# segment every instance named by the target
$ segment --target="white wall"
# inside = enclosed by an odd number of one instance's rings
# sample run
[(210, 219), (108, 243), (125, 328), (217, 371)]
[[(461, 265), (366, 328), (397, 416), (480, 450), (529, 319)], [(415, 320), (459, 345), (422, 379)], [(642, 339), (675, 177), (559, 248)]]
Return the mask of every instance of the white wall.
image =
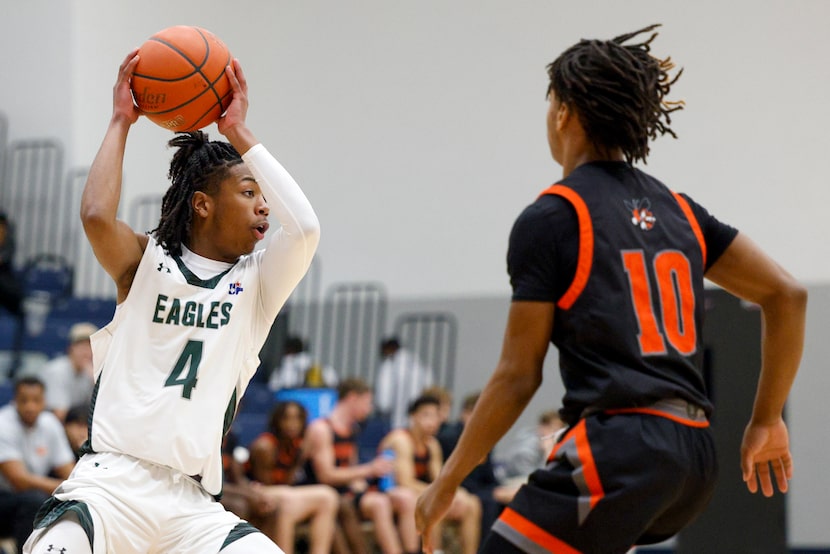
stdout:
[(74, 84), (72, 40), (73, 28), (68, 24), (72, 11), (70, 2), (41, 0), (26, 1), (0, 0), (0, 100), (0, 110), (9, 120), (9, 140), (42, 137), (58, 138), (65, 146), (72, 140), (72, 112)]
[[(561, 173), (548, 155), (544, 132), (546, 64), (581, 37), (608, 37), (659, 21), (665, 25), (653, 48), (657, 56), (669, 55), (686, 70), (674, 91), (688, 106), (673, 119), (681, 140), (661, 139), (654, 146), (648, 169), (749, 234), (805, 283), (830, 282), (830, 244), (825, 213), (830, 200), (825, 161), (830, 150), (830, 62), (830, 3), (825, 0), (649, 0), (568, 2), (547, 0), (442, 0), (264, 1), (148, 0), (138, 3), (102, 0), (0, 0), (0, 108), (11, 117), (11, 137), (56, 136), (67, 143), (70, 165), (90, 164), (109, 119), (112, 85), (124, 54), (156, 31), (171, 24), (197, 24), (216, 32), (242, 61), (251, 86), (250, 126), (302, 183), (323, 223), (323, 284), (348, 280), (381, 280), (395, 298), (509, 297), (504, 261), (507, 235), (517, 213)], [(796, 478), (790, 498), (791, 540), (794, 544), (830, 544), (830, 532), (822, 520), (827, 492), (815, 487), (827, 458), (819, 399), (827, 396), (827, 383), (821, 377), (824, 318), (812, 305), (807, 358), (812, 361), (794, 391), (789, 413), (800, 431), (793, 437), (794, 446), (807, 452), (805, 479)], [(164, 145), (169, 133), (143, 120), (132, 130), (125, 166), (125, 203), (138, 194), (163, 193), (169, 152)], [(488, 376), (496, 359), (479, 370)]]
[[(830, 35), (826, 32), (830, 3), (822, 0), (783, 0), (578, 2), (473, 0), (396, 2), (382, 0), (237, 2), (144, 0), (141, 4), (95, 0), (67, 2), (0, 0), (5, 8), (0, 46), (15, 56), (2, 60), (26, 71), (4, 70), (0, 107), (13, 106), (13, 133), (69, 134), (73, 164), (88, 164), (96, 151), (110, 113), (111, 89), (122, 55), (162, 27), (184, 23), (205, 26), (223, 38), (242, 62), (251, 83), (250, 125), (304, 185), (325, 226), (320, 252), (325, 263), (324, 282), (378, 278), (399, 296), (507, 294), (504, 260), (507, 233), (517, 212), (561, 172), (548, 156), (544, 135), (546, 63), (581, 36), (607, 37), (657, 21), (665, 23), (654, 52), (671, 56), (686, 69), (675, 91), (688, 105), (675, 119), (680, 140), (662, 139), (655, 144), (649, 168), (676, 189), (686, 191), (756, 239), (802, 279), (813, 282), (830, 280), (830, 245), (820, 227), (830, 195), (822, 162), (830, 148), (830, 103), (825, 101), (830, 81)], [(126, 163), (126, 201), (139, 193), (164, 191), (169, 152), (164, 145), (169, 133), (142, 119), (131, 135)], [(66, 102), (67, 51), (71, 51), (75, 100)]]

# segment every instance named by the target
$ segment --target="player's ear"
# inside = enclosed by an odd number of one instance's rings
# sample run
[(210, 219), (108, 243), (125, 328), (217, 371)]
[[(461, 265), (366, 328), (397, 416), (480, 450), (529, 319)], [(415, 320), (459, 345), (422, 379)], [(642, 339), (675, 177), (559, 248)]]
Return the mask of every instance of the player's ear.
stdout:
[(211, 197), (202, 191), (195, 191), (191, 200), (191, 207), (194, 214), (202, 218), (207, 217), (211, 210), (213, 201)]
[(556, 114), (556, 122), (557, 130), (561, 131), (570, 123), (572, 118), (576, 116), (576, 115), (568, 105), (564, 102), (559, 102), (557, 107)]

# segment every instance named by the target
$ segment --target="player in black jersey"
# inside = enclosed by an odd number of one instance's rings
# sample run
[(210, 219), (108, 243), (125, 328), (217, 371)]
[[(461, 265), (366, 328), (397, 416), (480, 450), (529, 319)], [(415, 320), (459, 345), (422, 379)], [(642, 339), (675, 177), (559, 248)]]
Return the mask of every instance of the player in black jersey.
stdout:
[(773, 495), (773, 473), (779, 490), (785, 493), (793, 471), (787, 429), (781, 415), (802, 354), (807, 291), (742, 233), (722, 223), (687, 196), (677, 194), (632, 164), (647, 159), (649, 138), (672, 133), (669, 114), (684, 106), (668, 101), (673, 64), (649, 54), (654, 32), (644, 42), (629, 44), (632, 38), (653, 31), (656, 25), (609, 40), (581, 40), (549, 65), (548, 139), (552, 156), (563, 168), (563, 176), (519, 216), (511, 233), (508, 259), (513, 295), (500, 359), (457, 446), (438, 478), (420, 497), (415, 517), (428, 553), (430, 532), (446, 511), (459, 483), (514, 423), (541, 383), (543, 361), (551, 341), (559, 349), (560, 371), (566, 389), (561, 416), (569, 426), (548, 457), (547, 467), (534, 472), (495, 524), (479, 552), (613, 553), (669, 538), (695, 518), (707, 505), (718, 472), (708, 420), (711, 410), (701, 373), (704, 276), (737, 296), (759, 305), (763, 313), (762, 364), (756, 397), (740, 450), (743, 478), (750, 491)]

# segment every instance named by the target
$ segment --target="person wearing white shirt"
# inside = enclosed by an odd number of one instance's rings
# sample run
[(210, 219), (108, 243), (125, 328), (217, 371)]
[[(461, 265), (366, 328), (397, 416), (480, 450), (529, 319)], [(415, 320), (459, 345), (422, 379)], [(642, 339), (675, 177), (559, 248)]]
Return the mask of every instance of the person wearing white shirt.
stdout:
[(46, 408), (54, 413), (61, 421), (65, 420), (68, 410), (73, 407), (90, 403), (94, 385), (92, 354), (90, 337), (99, 329), (91, 323), (83, 322), (74, 324), (69, 331), (67, 353), (51, 360), (44, 365), (40, 374), (46, 386)]
[(381, 413), (388, 417), (390, 425), (392, 429), (404, 427), (408, 424), (408, 417), (407, 410), (410, 403), (420, 396), (424, 389), (433, 385), (433, 374), (431, 369), (425, 365), (409, 350), (402, 348), (398, 339), (391, 337), (383, 341), (381, 345), (382, 362), (379, 366), (375, 388), (376, 406)]
[[(0, 536), (12, 536), (20, 548), (31, 531), (37, 510), (62, 480), (68, 477), (74, 466), (75, 458), (61, 424), (55, 415), (45, 410), (44, 385), (36, 376), (23, 376), (16, 381), (13, 401), (0, 409)], [(61, 479), (48, 476), (52, 473)]]

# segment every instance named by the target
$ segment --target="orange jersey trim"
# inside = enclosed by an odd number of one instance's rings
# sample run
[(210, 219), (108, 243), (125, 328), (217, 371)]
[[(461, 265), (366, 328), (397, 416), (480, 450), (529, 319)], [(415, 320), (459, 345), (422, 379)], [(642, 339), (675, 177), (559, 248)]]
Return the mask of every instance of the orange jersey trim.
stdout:
[(702, 421), (698, 421), (681, 417), (658, 409), (650, 408), (623, 408), (617, 409), (603, 410), (603, 412), (610, 415), (629, 414), (634, 413), (652, 415), (666, 418), (684, 425), (697, 428), (707, 428), (710, 424), (708, 420)]
[(580, 552), (561, 540), (546, 531), (507, 506), (503, 511), (499, 518), (499, 520), (514, 530), (534, 543), (550, 551), (559, 554), (580, 554)]
[(693, 232), (697, 239), (700, 246), (703, 260), (703, 267), (706, 268), (707, 252), (706, 245), (703, 234), (698, 221), (687, 201), (679, 194), (673, 191), (672, 193), (690, 224)]
[(539, 195), (553, 194), (561, 196), (572, 204), (578, 216), (579, 230), (579, 249), (576, 272), (572, 283), (557, 303), (557, 307), (563, 309), (569, 309), (577, 299), (586, 286), (592, 268), (594, 244), (594, 238), (593, 227), (590, 213), (583, 199), (574, 190), (562, 185), (554, 184)]

